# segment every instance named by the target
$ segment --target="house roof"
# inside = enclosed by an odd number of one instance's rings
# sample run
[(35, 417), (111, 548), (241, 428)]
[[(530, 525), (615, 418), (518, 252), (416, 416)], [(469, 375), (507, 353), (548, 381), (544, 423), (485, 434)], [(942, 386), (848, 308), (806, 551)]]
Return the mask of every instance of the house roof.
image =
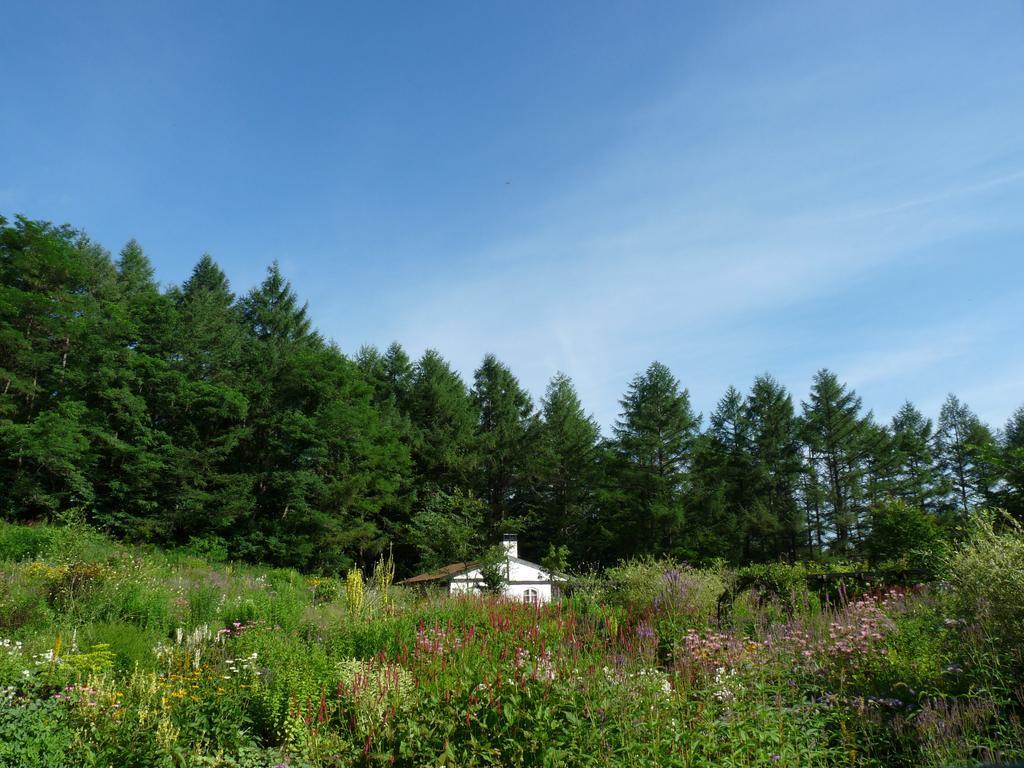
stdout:
[(480, 564), (477, 562), (463, 561), (444, 566), (434, 571), (414, 576), (397, 583), (402, 584), (419, 584), (446, 580), (460, 573), (472, 569)]
[[(414, 576), (397, 583), (403, 585), (412, 585), (446, 581), (482, 565), (477, 561), (464, 561), (447, 565), (434, 571)], [(506, 557), (509, 562), (516, 562), (547, 573), (550, 581), (566, 581), (567, 577), (558, 573), (549, 573), (538, 564), (516, 557)]]

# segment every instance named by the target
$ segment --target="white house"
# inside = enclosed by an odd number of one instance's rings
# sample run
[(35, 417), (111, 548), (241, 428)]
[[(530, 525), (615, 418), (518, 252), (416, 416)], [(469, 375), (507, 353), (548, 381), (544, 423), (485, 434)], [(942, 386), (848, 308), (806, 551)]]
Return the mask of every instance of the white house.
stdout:
[[(539, 565), (518, 557), (517, 536), (505, 533), (502, 537), (502, 545), (505, 551), (504, 571), (505, 583), (503, 591), (504, 596), (530, 603), (545, 603), (559, 595), (559, 586), (565, 582), (565, 577), (551, 573)], [(461, 562), (451, 564), (432, 572), (412, 577), (398, 583), (409, 586), (423, 586), (432, 585), (445, 586), (450, 594), (478, 594), (484, 591), (484, 581), (479, 562)]]

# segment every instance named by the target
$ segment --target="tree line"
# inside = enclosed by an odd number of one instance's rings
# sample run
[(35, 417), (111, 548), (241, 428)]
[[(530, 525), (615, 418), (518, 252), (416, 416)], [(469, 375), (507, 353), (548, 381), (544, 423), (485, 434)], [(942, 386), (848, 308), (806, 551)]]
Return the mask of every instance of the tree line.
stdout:
[(629, 382), (613, 432), (606, 437), (582, 404), (569, 377), (558, 373), (536, 404), (508, 367), (488, 354), (468, 382), (434, 349), (413, 361), (398, 343), (348, 356), (314, 329), (309, 313), (275, 263), (259, 286), (237, 296), (214, 259), (203, 255), (183, 284), (162, 290), (140, 245), (131, 240), (115, 258), (77, 229), (21, 218), (0, 219), (0, 513), (6, 520), (31, 521), (76, 515), (123, 538), (326, 572), (369, 562), (390, 547), (403, 573), (474, 556), (504, 532), (520, 532), (524, 556), (598, 564), (645, 554), (740, 563), (862, 555), (912, 529), (953, 524), (976, 506), (1000, 506), (1024, 520), (1024, 406), (995, 432), (951, 394), (934, 423), (908, 401), (889, 423), (880, 423), (836, 373), (822, 369), (813, 379), (808, 398), (799, 404), (770, 374), (756, 377), (746, 394), (730, 386), (705, 423), (668, 367), (655, 362)]

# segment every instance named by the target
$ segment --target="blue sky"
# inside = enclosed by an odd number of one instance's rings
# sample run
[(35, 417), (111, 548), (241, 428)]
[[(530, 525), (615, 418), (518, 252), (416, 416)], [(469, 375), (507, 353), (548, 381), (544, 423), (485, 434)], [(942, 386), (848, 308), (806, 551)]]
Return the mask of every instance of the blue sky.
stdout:
[(537, 2), (279, 3), (5, 2), (0, 66), (6, 89), (0, 107), (0, 212), (73, 223), (115, 252), (131, 236), (142, 242), (164, 284), (182, 282), (203, 251), (213, 254), (239, 292), (254, 286), (274, 258), (310, 306), (316, 325), (348, 351), (397, 339), (414, 355), (435, 346), (469, 378), (485, 352), (498, 354), (537, 397), (557, 369), (572, 375), (587, 408), (609, 427), (629, 379), (655, 358), (668, 364), (706, 415), (730, 383), (744, 390), (755, 375), (768, 370), (803, 400), (815, 369), (831, 367), (885, 420), (909, 397), (932, 417), (951, 390), (997, 427), (1024, 398), (1024, 3), (1015, 2)]

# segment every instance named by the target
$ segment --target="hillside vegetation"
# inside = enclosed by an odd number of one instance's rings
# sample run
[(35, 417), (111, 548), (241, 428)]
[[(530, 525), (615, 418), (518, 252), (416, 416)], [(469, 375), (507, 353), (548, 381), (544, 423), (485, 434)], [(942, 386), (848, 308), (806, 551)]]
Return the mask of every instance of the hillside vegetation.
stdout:
[[(821, 595), (808, 590), (801, 566), (767, 565), (741, 574), (725, 566), (701, 570), (665, 560), (635, 559), (577, 580), (572, 596), (541, 608), (480, 597), (458, 599), (411, 593), (390, 585), (391, 565), (383, 559), (367, 580), (353, 570), (344, 579), (205, 559), (193, 551), (142, 549), (120, 544), (79, 524), (0, 527), (0, 766), (94, 766), (637, 766), (948, 766), (1024, 758), (1024, 533), (999, 515), (975, 515), (961, 543), (940, 557), (937, 580), (927, 585)], [(741, 575), (758, 576), (759, 589), (740, 593), (719, 621), (717, 597)]]
[[(730, 386), (706, 419), (697, 412), (683, 381), (659, 361), (624, 382), (620, 416), (604, 435), (565, 374), (555, 374), (541, 397), (534, 399), (506, 364), (487, 354), (467, 381), (438, 351), (426, 350), (414, 361), (400, 345), (343, 351), (317, 332), (309, 312), (275, 263), (260, 284), (237, 295), (212, 257), (204, 255), (181, 284), (161, 287), (140, 244), (130, 241), (115, 258), (80, 231), (22, 218), (0, 219), (0, 519), (16, 522), (56, 520), (72, 512), (119, 539), (228, 555), (232, 558), (331, 574), (354, 563), (366, 568), (390, 549), (400, 576), (477, 556), (502, 533), (519, 533), (523, 555), (537, 563), (550, 553), (573, 564), (611, 565), (623, 558), (649, 556), (738, 565), (760, 562), (904, 557), (980, 507), (997, 506), (1024, 520), (1024, 407), (1011, 415), (1002, 430), (991, 428), (952, 394), (932, 420), (908, 402), (887, 422), (880, 422), (836, 372), (820, 370), (802, 402), (768, 374), (755, 377), (746, 393)], [(895, 500), (915, 513), (895, 540), (883, 508)]]

